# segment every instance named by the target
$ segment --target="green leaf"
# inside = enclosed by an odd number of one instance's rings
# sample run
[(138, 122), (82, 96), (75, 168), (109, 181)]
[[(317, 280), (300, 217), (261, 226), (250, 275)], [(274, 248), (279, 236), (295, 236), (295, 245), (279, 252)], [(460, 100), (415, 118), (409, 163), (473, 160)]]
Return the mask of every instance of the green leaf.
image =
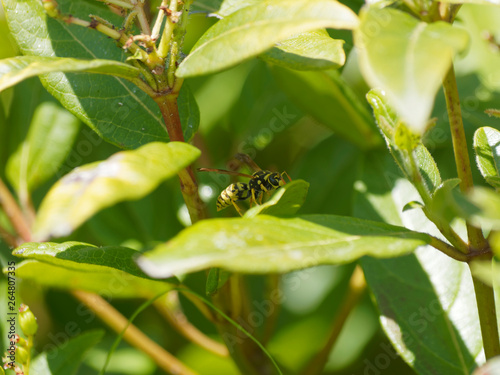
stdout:
[(111, 60), (85, 60), (69, 58), (34, 56), (18, 56), (16, 57), (0, 60), (0, 91), (12, 86), (27, 78), (39, 75), (55, 72), (82, 72), (106, 74), (124, 78), (131, 80), (138, 78), (140, 74), (139, 69), (127, 64)]
[(325, 0), (271, 0), (241, 9), (218, 22), (203, 35), (193, 48), (191, 52), (179, 67), (176, 74), (180, 77), (186, 77), (212, 73), (228, 68), (257, 55), (274, 46), (275, 43), (282, 41), (296, 34), (328, 27), (332, 28), (351, 29), (357, 26), (358, 22), (357, 16), (346, 6), (338, 2)]
[(359, 61), (364, 77), (372, 87), (384, 90), (392, 107), (396, 110), (400, 117), (418, 134), (424, 133), (433, 106), (434, 98), (446, 73), (451, 65), (453, 56), (467, 46), (468, 40), (467, 31), (456, 28), (445, 22), (436, 22), (429, 24), (419, 21), (410, 15), (399, 10), (386, 8), (382, 9), (369, 8), (361, 13), (361, 24), (355, 31), (354, 36), (355, 44), (359, 51)]
[(97, 270), (106, 271), (110, 268), (125, 272), (136, 277), (149, 278), (139, 269), (134, 260), (140, 253), (135, 250), (119, 246), (98, 247), (86, 243), (70, 241), (62, 243), (42, 242), (33, 242), (25, 243), (14, 250), (13, 255), (29, 259), (37, 260), (46, 263), (80, 271), (92, 272)]
[(228, 16), (237, 11), (243, 8), (250, 6), (254, 6), (263, 1), (264, 0), (224, 0), (220, 6), (220, 9), (216, 12), (214, 12), (214, 15), (221, 18)]
[[(40, 77), (45, 88), (67, 109), (107, 141), (123, 148), (132, 149), (153, 141), (169, 141), (158, 105), (145, 93), (133, 84), (121, 78), (87, 73), (68, 73), (54, 72)], [(2, 0), (11, 32), (24, 55), (43, 57), (65, 57), (79, 59), (105, 59), (123, 63), (127, 57), (123, 49), (117, 47), (115, 41), (94, 30), (53, 19), (47, 16), (40, 1), (36, 0), (17, 1), (13, 0)], [(61, 0), (57, 2), (64, 13), (87, 19), (89, 14), (97, 14), (119, 26), (124, 19), (114, 14), (103, 4), (96, 2)], [(187, 140), (188, 134), (198, 127), (195, 116), (188, 116), (183, 112), (180, 120)], [(181, 108), (187, 104), (191, 107), (195, 101), (187, 86), (181, 89), (178, 101)]]
[(152, 142), (133, 151), (122, 151), (112, 156), (105, 161), (93, 163), (77, 168), (57, 182), (47, 194), (41, 204), (34, 227), (34, 237), (38, 240), (44, 240), (48, 238), (67, 235), (98, 211), (121, 201), (138, 199), (148, 194), (163, 181), (173, 176), (197, 159), (200, 154), (199, 150), (188, 144), (177, 142), (166, 143)]
[(162, 281), (152, 280), (137, 267), (134, 259), (141, 254), (129, 248), (116, 246), (98, 247), (89, 244), (78, 242), (48, 243), (26, 243), (16, 249), (13, 254), (27, 259), (17, 265), (16, 273), (17, 277), (31, 280), (40, 285), (62, 289), (79, 289), (120, 298), (133, 298), (140, 297), (149, 298), (156, 294), (169, 288), (169, 284)]
[(260, 55), (263, 60), (286, 68), (298, 70), (316, 70), (338, 68), (344, 65), (345, 61), (345, 53), (343, 49), (344, 41), (331, 38), (325, 29), (301, 33), (293, 36), (278, 43), (275, 47)]
[(490, 127), (482, 127), (477, 130), (474, 135), (474, 147), (476, 154), (476, 160), (480, 171), (484, 178), (495, 188), (500, 188), (500, 184), (497, 184), (500, 176), (500, 131)]
[(298, 72), (273, 66), (272, 71), (274, 76), (283, 89), (302, 109), (333, 130), (340, 136), (348, 140), (362, 149), (369, 149), (380, 145), (380, 137), (365, 105), (361, 103), (336, 71)]
[[(103, 330), (86, 331), (80, 334), (76, 337), (67, 339), (58, 347), (42, 353), (37, 356), (32, 362), (30, 366), (30, 373), (38, 375), (70, 375), (75, 374), (83, 359), (88, 350), (100, 342), (105, 334)], [(73, 335), (81, 332), (81, 328), (77, 327), (76, 323), (72, 322), (76, 327), (71, 329)]]
[(425, 244), (430, 240), (426, 235), (409, 231), (403, 228), (347, 217), (328, 215), (313, 215), (287, 219), (261, 215), (253, 218), (223, 219), (204, 220), (186, 229), (167, 243), (158, 246), (138, 259), (140, 267), (148, 274), (154, 277), (163, 277), (215, 267), (219, 267), (233, 272), (252, 273), (282, 273), (323, 264), (339, 264), (348, 263), (365, 255), (384, 257), (397, 256), (411, 252), (417, 247)]
[(10, 183), (21, 195), (33, 190), (55, 174), (59, 169), (71, 150), (80, 127), (79, 120), (59, 106), (51, 102), (44, 102), (37, 107), (33, 116), (27, 137), (19, 146), (13, 155), (9, 158), (6, 169), (6, 173)]
[[(470, 374), (473, 368), (484, 358), (478, 316), (471, 277), (466, 264), (452, 259), (432, 247), (421, 247), (414, 254), (393, 259), (377, 259), (365, 257), (360, 261), (369, 287), (380, 313), (380, 321), (383, 328), (398, 354), (410, 365), (417, 374), (426, 375), (431, 373), (457, 375)], [(360, 188), (354, 202), (354, 214), (367, 219), (383, 219), (389, 223), (399, 225), (403, 223), (411, 229), (415, 229), (439, 236), (435, 227), (420, 210), (401, 211), (407, 202), (418, 199), (418, 194), (411, 184), (400, 176), (396, 167), (389, 164), (389, 156), (373, 155), (366, 155), (364, 168), (360, 170), (359, 182)]]
[(262, 214), (277, 216), (289, 216), (295, 214), (303, 204), (306, 198), (309, 186), (309, 183), (302, 180), (295, 180), (285, 185), (276, 191), (270, 199), (261, 205), (258, 205), (249, 209), (244, 215), (247, 219)]
[(416, 136), (407, 129), (389, 104), (387, 96), (383, 91), (376, 89), (371, 89), (366, 96), (373, 110), (377, 124), (384, 135), (388, 146), (395, 160), (410, 181), (413, 181), (413, 171), (414, 167), (410, 157), (414, 158), (420, 173), (428, 190), (432, 195), (441, 184), (442, 181), (438, 167), (432, 156), (428, 150), (422, 143), (420, 137)]

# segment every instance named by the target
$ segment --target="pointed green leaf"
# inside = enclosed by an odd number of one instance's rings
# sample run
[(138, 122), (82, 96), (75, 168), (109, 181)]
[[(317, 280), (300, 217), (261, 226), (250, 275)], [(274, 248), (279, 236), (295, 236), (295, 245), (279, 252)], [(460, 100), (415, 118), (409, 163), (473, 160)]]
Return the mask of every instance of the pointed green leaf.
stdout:
[(348, 7), (335, 1), (323, 0), (269, 0), (255, 5), (243, 8), (223, 19), (216, 24), (205, 33), (196, 44), (188, 56), (181, 64), (176, 74), (180, 77), (194, 76), (216, 72), (230, 67), (257, 55), (274, 46), (275, 43), (282, 41), (296, 34), (328, 27), (332, 28), (351, 29), (357, 26), (358, 22), (357, 17)]
[[(153, 141), (169, 141), (158, 105), (145, 93), (133, 84), (121, 78), (98, 74), (84, 73), (68, 73), (54, 72), (39, 77), (45, 88), (68, 110), (98, 133), (105, 140), (123, 148), (132, 149)], [(116, 70), (130, 69), (124, 62), (127, 57), (126, 53), (116, 45), (115, 41), (94, 30), (53, 19), (47, 16), (40, 1), (36, 0), (19, 1), (15, 0), (2, 0), (10, 30), (21, 51), (25, 55), (50, 58), (54, 56), (88, 60), (93, 59), (115, 60), (118, 64), (122, 63), (126, 66)], [(112, 12), (103, 4), (96, 2), (64, 0), (59, 0), (58, 3), (63, 13), (89, 20), (89, 14), (97, 14), (119, 26), (124, 20)], [(181, 122), (187, 140), (187, 133), (198, 128), (196, 117), (181, 111)], [(184, 85), (180, 93), (178, 101), (180, 107), (188, 105), (192, 107), (195, 102), (188, 86)]]
[[(345, 54), (343, 48), (344, 41), (331, 38), (324, 28), (323, 29), (300, 33), (284, 40), (278, 43), (272, 48), (258, 57), (268, 62), (288, 68), (299, 70), (315, 70), (337, 68), (345, 64)], [(218, 17), (223, 18), (243, 8), (257, 5), (264, 0), (225, 0), (221, 5), (220, 10), (212, 14)]]
[(335, 264), (348, 263), (365, 255), (371, 255), (379, 257), (390, 257), (409, 253), (419, 246), (426, 244), (429, 238), (425, 235), (398, 227), (353, 218), (330, 215), (315, 215), (286, 219), (262, 215), (253, 218), (223, 219), (204, 220), (186, 229), (167, 243), (158, 246), (138, 259), (140, 267), (148, 274), (154, 277), (163, 277), (215, 267), (219, 267), (233, 272), (252, 273), (281, 273), (322, 264)]
[[(377, 259), (366, 257), (360, 260), (368, 284), (380, 313), (380, 321), (383, 328), (398, 354), (420, 375), (435, 374), (465, 375), (470, 374), (473, 368), (484, 359), (478, 316), (470, 273), (466, 264), (458, 262), (430, 247), (421, 247), (414, 254), (392, 259)], [(400, 175), (388, 156), (374, 155), (365, 156), (365, 164), (359, 176), (360, 184), (354, 205), (354, 214), (369, 219), (383, 219), (389, 223), (399, 225), (403, 223), (411, 229), (415, 229), (439, 236), (434, 224), (430, 223), (421, 210), (401, 211), (407, 202), (418, 199), (418, 194), (411, 184)]]
[[(45, 346), (54, 348), (40, 354), (34, 358), (30, 366), (30, 373), (38, 375), (71, 375), (75, 374), (83, 359), (88, 350), (100, 342), (104, 335), (104, 331), (100, 330), (83, 332), (76, 337), (67, 336), (67, 339), (56, 348), (51, 344)], [(72, 328), (72, 336), (81, 332), (81, 327)], [(75, 326), (77, 324), (73, 322)]]
[(415, 160), (420, 173), (428, 190), (431, 194), (435, 192), (442, 182), (439, 170), (436, 163), (428, 150), (421, 142), (420, 137), (416, 136), (402, 123), (393, 109), (388, 103), (387, 95), (383, 91), (376, 89), (372, 89), (366, 96), (368, 101), (372, 108), (377, 124), (384, 135), (388, 146), (395, 160), (410, 181), (413, 179), (413, 164), (410, 158), (410, 152)]
[(19, 146), (13, 155), (9, 158), (6, 169), (6, 173), (10, 183), (21, 195), (33, 190), (57, 172), (70, 152), (80, 127), (80, 121), (55, 103), (45, 102), (38, 106), (34, 113), (27, 137)]
[(93, 163), (77, 168), (57, 182), (47, 194), (41, 204), (34, 227), (34, 237), (38, 240), (44, 240), (51, 237), (63, 236), (68, 234), (98, 211), (121, 201), (138, 199), (148, 194), (163, 181), (173, 176), (197, 159), (200, 154), (199, 150), (188, 144), (177, 142), (166, 143), (152, 142), (136, 150), (119, 152), (105, 161)]
[(476, 160), (480, 171), (484, 178), (495, 188), (500, 188), (500, 184), (496, 184), (500, 175), (500, 131), (490, 127), (484, 127), (477, 129), (474, 135), (474, 147), (476, 154)]
[(249, 209), (244, 215), (247, 219), (262, 214), (278, 216), (287, 216), (295, 214), (303, 204), (306, 198), (309, 186), (309, 183), (302, 180), (295, 180), (285, 185), (276, 191), (270, 199), (261, 205), (258, 205)]
[(338, 68), (344, 65), (345, 61), (345, 53), (343, 47), (344, 41), (331, 38), (325, 29), (306, 32), (295, 35), (278, 43), (275, 47), (260, 55), (263, 60), (286, 68), (298, 70), (316, 70)]
[[(163, 281), (152, 280), (137, 267), (135, 260), (140, 253), (129, 248), (116, 246), (98, 247), (80, 242), (48, 243), (26, 243), (14, 250), (14, 255), (27, 258), (17, 266), (16, 277), (32, 280), (41, 285), (62, 289), (79, 289), (122, 298), (144, 297), (148, 298), (170, 287)], [(176, 282), (172, 279), (172, 283)]]
[(34, 76), (55, 72), (84, 72), (106, 74), (124, 78), (131, 80), (138, 78), (140, 73), (139, 69), (127, 64), (111, 60), (83, 60), (71, 58), (50, 57), (36, 56), (18, 56), (16, 57), (0, 60), (0, 91), (12, 86), (27, 78)]
[(118, 246), (97, 247), (86, 243), (70, 241), (62, 243), (42, 242), (33, 242), (25, 243), (14, 250), (12, 254), (24, 258), (37, 260), (42, 262), (77, 270), (90, 272), (98, 270), (103, 271), (109, 271), (108, 268), (122, 271), (137, 277), (145, 278), (149, 278), (139, 269), (134, 260), (140, 253), (137, 251), (129, 248)]
[(302, 109), (333, 130), (339, 135), (348, 140), (362, 149), (370, 149), (381, 144), (380, 136), (366, 107), (356, 96), (336, 71), (312, 71), (306, 72), (292, 71), (274, 66), (272, 70), (274, 76), (283, 89)]
[(447, 71), (451, 65), (453, 56), (467, 46), (468, 40), (467, 32), (444, 22), (436, 22), (429, 24), (419, 21), (410, 15), (399, 10), (387, 8), (381, 9), (370, 8), (361, 12), (361, 26), (356, 29), (354, 34), (356, 46), (359, 50), (359, 58), (361, 69), (366, 80), (372, 87), (384, 90), (392, 106), (406, 123), (418, 134), (424, 133), (433, 105), (435, 96)]

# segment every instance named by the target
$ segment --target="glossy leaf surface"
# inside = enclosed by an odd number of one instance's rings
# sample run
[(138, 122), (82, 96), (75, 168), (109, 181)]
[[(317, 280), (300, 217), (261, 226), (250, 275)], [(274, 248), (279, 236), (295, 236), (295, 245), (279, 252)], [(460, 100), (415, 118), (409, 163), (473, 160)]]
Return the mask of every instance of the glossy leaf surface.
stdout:
[(42, 240), (52, 237), (67, 235), (98, 211), (121, 201), (138, 199), (148, 194), (163, 181), (175, 175), (181, 170), (193, 162), (200, 154), (199, 150), (187, 144), (178, 142), (164, 143), (153, 142), (133, 151), (123, 151), (116, 154), (105, 161), (93, 163), (77, 168), (57, 182), (47, 194), (41, 204), (34, 227), (34, 237), (38, 240)]
[(260, 55), (262, 59), (270, 63), (285, 67), (286, 68), (298, 70), (316, 70), (337, 68), (344, 65), (345, 61), (345, 53), (343, 49), (344, 41), (331, 38), (327, 32), (323, 29), (298, 34), (291, 37), (280, 42), (274, 47), (268, 51)]
[(260, 214), (263, 214), (277, 216), (286, 216), (295, 214), (303, 204), (306, 198), (309, 186), (309, 184), (301, 179), (288, 183), (274, 193), (271, 199), (260, 205), (251, 208), (245, 213), (245, 217), (250, 218)]
[(379, 88), (385, 91), (389, 101), (401, 118), (418, 134), (424, 133), (433, 105), (435, 96), (451, 64), (453, 56), (467, 46), (468, 40), (468, 34), (463, 30), (454, 27), (447, 23), (437, 22), (429, 24), (419, 21), (408, 14), (398, 10), (386, 8), (382, 9), (369, 8), (361, 13), (360, 18), (361, 22), (360, 27), (355, 30), (355, 43), (359, 51), (359, 61), (364, 77), (373, 88)]
[(20, 145), (8, 161), (6, 171), (9, 181), (18, 192), (25, 193), (34, 189), (51, 177), (56, 174), (70, 152), (80, 127), (80, 121), (55, 103), (45, 102), (38, 106), (34, 113), (27, 137)]
[(265, 1), (256, 5), (243, 8), (222, 19), (204, 34), (196, 44), (186, 59), (182, 62), (177, 71), (178, 77), (188, 77), (216, 72), (230, 67), (259, 54), (274, 46), (274, 44), (299, 33), (328, 27), (332, 28), (351, 29), (357, 26), (358, 22), (357, 16), (347, 7), (338, 2), (323, 0), (275, 0), (273, 1)]
[(214, 267), (219, 267), (233, 272), (252, 273), (281, 273), (322, 264), (340, 264), (352, 262), (362, 256), (369, 255), (380, 257), (391, 257), (409, 253), (419, 246), (425, 244), (430, 239), (424, 234), (409, 231), (403, 228), (353, 218), (330, 215), (313, 215), (290, 219), (278, 218), (263, 215), (249, 219), (221, 219), (205, 220), (186, 229), (168, 243), (160, 245), (137, 260), (146, 273), (154, 277), (164, 277)]
[(44, 243), (26, 243), (16, 249), (14, 255), (25, 258), (18, 266), (16, 271), (18, 277), (32, 280), (41, 285), (62, 289), (79, 289), (121, 298), (142, 297), (149, 297), (168, 288), (168, 284), (155, 280), (151, 280), (136, 266), (134, 259), (141, 254), (134, 250), (121, 246), (100, 247), (78, 242), (65, 242), (60, 244), (48, 242)]
[(140, 73), (138, 69), (130, 65), (116, 61), (110, 60), (81, 60), (72, 58), (68, 58), (27, 56), (19, 56), (7, 59), (0, 60), (0, 91), (12, 86), (29, 77), (56, 72), (76, 72), (80, 71), (85, 72), (112, 75), (128, 79), (133, 79), (138, 78)]

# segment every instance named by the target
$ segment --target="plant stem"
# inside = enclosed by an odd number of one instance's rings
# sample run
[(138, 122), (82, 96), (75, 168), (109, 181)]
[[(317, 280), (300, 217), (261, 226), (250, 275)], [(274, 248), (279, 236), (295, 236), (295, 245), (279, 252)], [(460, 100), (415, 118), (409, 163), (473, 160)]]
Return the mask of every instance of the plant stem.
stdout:
[[(274, 365), (258, 345), (243, 332), (238, 329), (225, 319), (218, 317), (216, 324), (221, 336), (225, 343), (234, 362), (238, 367), (243, 375), (270, 375), (276, 373)], [(239, 324), (251, 334), (254, 335), (255, 329), (247, 323), (247, 319), (250, 315), (248, 309), (248, 293), (244, 286), (241, 275), (233, 274), (228, 280), (218, 291), (213, 297), (213, 302), (215, 306)]]
[(144, 11), (144, 5), (143, 1), (137, 1), (134, 7), (136, 9), (137, 13), (138, 20), (141, 28), (142, 34), (149, 35), (151, 35), (151, 30), (146, 15)]
[(154, 302), (154, 304), (158, 311), (186, 338), (202, 348), (222, 357), (226, 357), (229, 355), (227, 347), (209, 338), (190, 323), (184, 314), (180, 305), (177, 291), (171, 291), (161, 299)]
[[(461, 192), (468, 192), (473, 186), (473, 182), (471, 169), (467, 145), (462, 118), (458, 90), (453, 66), (452, 65), (443, 81), (443, 85), (449, 119), (458, 177), (461, 180), (460, 185)], [(470, 246), (478, 250), (483, 249), (487, 247), (487, 243), (482, 233), (481, 229), (466, 223)]]
[[(206, 210), (206, 206), (201, 200), (199, 196), (197, 183), (191, 167), (189, 167), (181, 171), (178, 174), (181, 186), (181, 191), (191, 218), (191, 222), (194, 223), (207, 217)], [(177, 103), (177, 95), (172, 94), (168, 94), (154, 98), (154, 99), (160, 108), (170, 140), (175, 141), (184, 142), (184, 138), (179, 115)]]
[(435, 237), (431, 236), (431, 242), (428, 244), (430, 245), (452, 258), (458, 261), (465, 262), (469, 261), (469, 256), (466, 254), (458, 250), (454, 247), (443, 241)]
[(349, 281), (349, 286), (341, 306), (331, 326), (329, 335), (321, 350), (305, 367), (300, 373), (304, 375), (312, 375), (321, 374), (328, 360), (330, 353), (338, 338), (347, 319), (350, 315), (352, 311), (357, 305), (366, 288), (366, 282), (361, 267), (357, 265)]
[[(500, 341), (495, 306), (495, 300), (493, 288), (473, 276), (473, 281), (480, 322), (483, 345), (486, 359), (487, 360), (493, 357), (500, 355)], [(484, 259), (489, 259), (491, 262), (491, 254), (487, 254)]]
[[(462, 119), (457, 85), (453, 65), (448, 72), (443, 82), (444, 91), (450, 124), (458, 176), (461, 180), (460, 185), (461, 192), (468, 192), (473, 186), (473, 181), (463, 123)], [(500, 354), (500, 345), (496, 313), (494, 294), (493, 289), (479, 280), (473, 277), (474, 286), (483, 342), (486, 358), (487, 359)], [(488, 249), (488, 244), (482, 233), (481, 228), (474, 227), (466, 222), (468, 232), (469, 244), (474, 250), (481, 250)], [(479, 258), (492, 260), (492, 255), (490, 251)]]
[(13, 226), (19, 236), (25, 242), (29, 242), (31, 239), (31, 234), (30, 229), (24, 216), (21, 210), (16, 201), (7, 187), (0, 178), (0, 204), (3, 208), (6, 214)]
[[(168, 373), (187, 375), (196, 375), (197, 373), (193, 371), (171, 354), (154, 342), (134, 325), (130, 324), (124, 333), (123, 337), (129, 344), (142, 351), (152, 358), (158, 366)], [(83, 303), (111, 328), (117, 333), (121, 333), (128, 323), (128, 320), (111, 305), (98, 295), (82, 291), (72, 291), (72, 295), (77, 299)]]

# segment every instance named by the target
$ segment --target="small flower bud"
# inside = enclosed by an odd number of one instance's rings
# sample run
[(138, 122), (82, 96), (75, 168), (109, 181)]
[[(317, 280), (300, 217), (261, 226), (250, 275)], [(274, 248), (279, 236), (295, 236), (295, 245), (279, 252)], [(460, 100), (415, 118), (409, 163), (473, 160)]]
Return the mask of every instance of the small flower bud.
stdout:
[(25, 348), (20, 346), (16, 346), (16, 360), (21, 363), (24, 364), (27, 362), (29, 356), (28, 352)]
[(20, 312), (19, 319), (19, 324), (23, 332), (27, 336), (32, 336), (37, 332), (38, 326), (36, 318), (27, 305), (21, 304), (19, 311)]
[(53, 0), (42, 0), (44, 8), (46, 12), (50, 17), (54, 18), (58, 18), (60, 15), (60, 13), (58, 7), (57, 2)]

